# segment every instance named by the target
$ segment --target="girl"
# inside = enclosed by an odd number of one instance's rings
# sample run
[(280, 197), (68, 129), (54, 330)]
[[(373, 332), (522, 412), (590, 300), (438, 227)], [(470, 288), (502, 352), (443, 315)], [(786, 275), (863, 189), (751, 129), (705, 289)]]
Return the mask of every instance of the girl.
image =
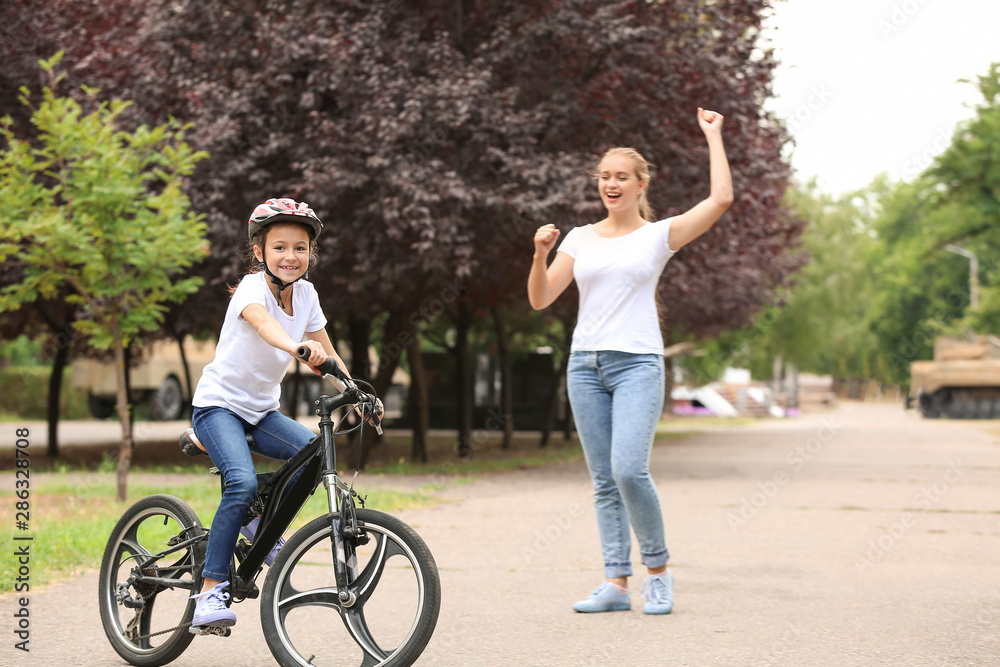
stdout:
[(528, 297), (533, 309), (546, 308), (576, 279), (580, 295), (578, 319), (574, 330), (567, 373), (568, 392), (595, 493), (595, 505), (606, 579), (589, 597), (573, 605), (577, 612), (598, 612), (631, 609), (627, 579), (631, 574), (629, 525), (634, 529), (648, 574), (642, 588), (645, 614), (668, 614), (673, 608), (673, 577), (666, 567), (668, 555), (658, 494), (649, 473), (649, 459), (664, 396), (663, 343), (655, 300), (656, 287), (666, 263), (676, 251), (708, 230), (733, 202), (731, 175), (721, 135), (723, 115), (698, 108), (698, 121), (709, 145), (710, 196), (683, 214), (656, 223), (645, 195), (650, 179), (647, 161), (632, 148), (612, 148), (598, 163), (597, 184), (608, 215), (602, 221), (570, 230), (549, 267), (546, 261), (561, 232), (551, 223), (538, 228), (534, 236), (534, 257), (528, 280)]
[[(225, 480), (226, 487), (209, 533), (202, 587), (191, 626), (234, 626), (237, 617), (226, 605), (229, 567), (240, 531), (252, 542), (258, 519), (241, 526), (257, 490), (256, 474), (246, 434), (254, 435), (254, 452), (272, 459), (288, 460), (315, 436), (308, 428), (278, 412), (280, 385), (291, 356), (301, 344), (310, 350), (308, 365), (315, 367), (330, 357), (345, 368), (324, 328), (327, 322), (312, 284), (302, 279), (314, 258), (314, 246), (323, 224), (308, 205), (289, 199), (270, 199), (253, 209), (247, 228), (255, 266), (233, 291), (220, 336), (215, 358), (205, 369), (194, 394), (192, 420), (195, 432)], [(279, 540), (265, 562), (270, 565), (283, 540)]]

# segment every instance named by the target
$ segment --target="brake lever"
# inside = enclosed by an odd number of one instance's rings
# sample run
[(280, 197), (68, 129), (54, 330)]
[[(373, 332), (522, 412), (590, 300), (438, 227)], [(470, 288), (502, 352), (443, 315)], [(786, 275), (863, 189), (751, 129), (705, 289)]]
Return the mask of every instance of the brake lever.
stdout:
[[(384, 414), (384, 410), (380, 411), (376, 414), (378, 403), (378, 399), (371, 395), (367, 395), (372, 401), (366, 401), (366, 404), (370, 404), (371, 410), (368, 417), (370, 420), (370, 425), (375, 429), (377, 434), (381, 435), (383, 434), (383, 430), (381, 426), (381, 418)], [(363, 408), (362, 413), (367, 412)]]
[[(381, 425), (381, 414), (374, 415), (377, 404), (377, 398), (360, 390), (352, 379), (344, 372), (333, 358), (328, 358), (326, 362), (316, 367), (324, 376), (332, 376), (344, 385), (344, 392), (350, 394), (353, 398), (357, 398), (359, 403), (370, 403), (364, 397), (371, 397), (372, 408), (370, 418), (376, 423), (372, 424), (378, 434), (382, 436), (383, 432)], [(301, 361), (307, 361), (310, 355), (309, 348), (303, 345), (297, 348), (296, 355)], [(363, 415), (365, 410), (361, 409)]]

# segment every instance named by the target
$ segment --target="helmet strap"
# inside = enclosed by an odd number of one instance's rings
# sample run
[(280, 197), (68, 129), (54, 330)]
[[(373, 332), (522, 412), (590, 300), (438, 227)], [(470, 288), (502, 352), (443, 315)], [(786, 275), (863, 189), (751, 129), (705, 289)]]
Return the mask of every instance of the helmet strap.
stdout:
[(280, 308), (284, 309), (282, 294), (284, 290), (290, 287), (304, 276), (301, 276), (295, 280), (290, 282), (285, 282), (272, 273), (263, 257), (263, 249), (262, 251), (262, 256), (261, 265), (265, 273), (270, 277), (271, 283), (278, 286), (277, 293), (277, 300)]

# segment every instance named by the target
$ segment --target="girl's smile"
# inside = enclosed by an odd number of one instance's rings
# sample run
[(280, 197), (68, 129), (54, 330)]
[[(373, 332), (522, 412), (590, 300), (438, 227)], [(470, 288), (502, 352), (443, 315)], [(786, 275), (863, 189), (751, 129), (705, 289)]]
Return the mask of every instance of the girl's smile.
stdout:
[(278, 223), (268, 227), (263, 253), (255, 246), (255, 254), (264, 261), (271, 272), (285, 282), (291, 282), (303, 276), (309, 265), (310, 249), (310, 241), (309, 234), (303, 225)]

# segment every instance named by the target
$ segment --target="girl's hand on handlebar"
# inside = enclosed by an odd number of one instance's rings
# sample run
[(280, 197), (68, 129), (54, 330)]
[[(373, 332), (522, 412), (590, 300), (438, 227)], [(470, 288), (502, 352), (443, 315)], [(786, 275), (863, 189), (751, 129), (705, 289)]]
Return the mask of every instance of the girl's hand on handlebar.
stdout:
[(324, 363), (329, 358), (321, 343), (310, 340), (301, 342), (297, 347), (300, 349), (305, 346), (310, 352), (310, 356), (304, 360), (312, 369), (316, 374), (322, 374), (316, 367)]

